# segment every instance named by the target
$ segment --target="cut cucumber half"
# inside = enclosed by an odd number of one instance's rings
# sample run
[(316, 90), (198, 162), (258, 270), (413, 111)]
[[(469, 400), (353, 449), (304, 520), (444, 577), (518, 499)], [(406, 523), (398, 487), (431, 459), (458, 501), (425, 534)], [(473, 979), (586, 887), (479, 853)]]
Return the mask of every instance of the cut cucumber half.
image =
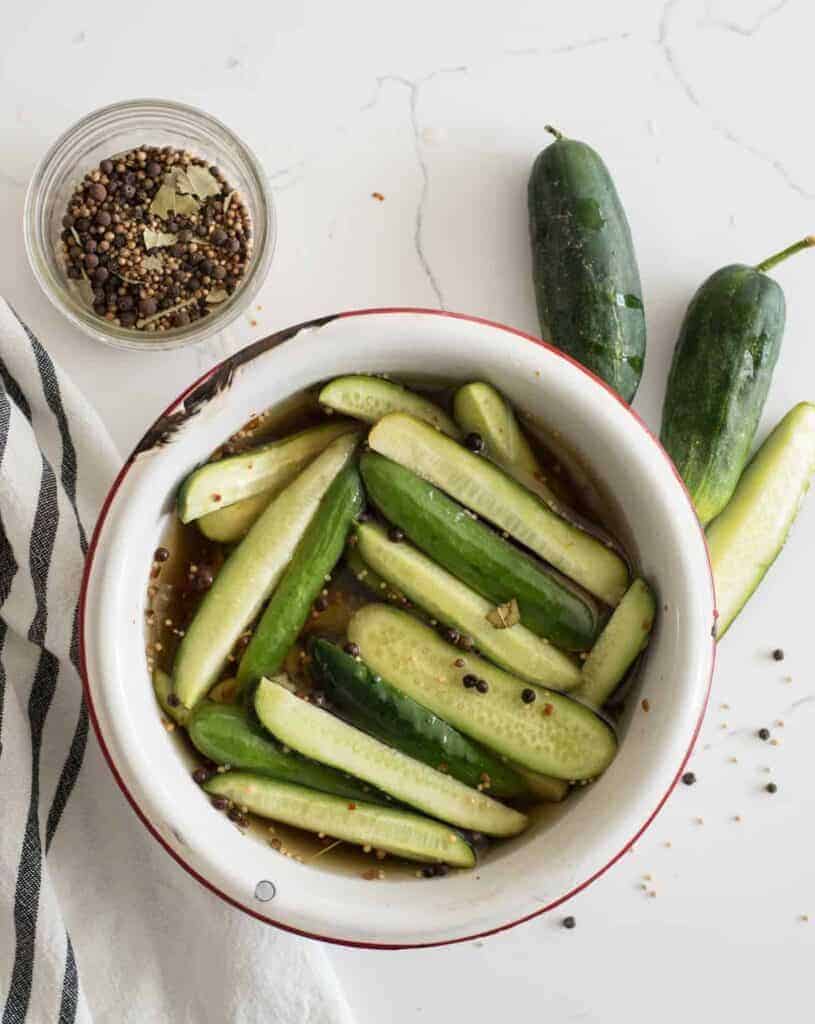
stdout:
[(598, 632), (598, 612), (592, 598), (578, 596), (575, 586), (534, 560), (483, 523), (475, 519), (441, 490), (394, 461), (369, 451), (360, 459), (360, 467), (369, 497), (389, 521), (400, 527), (415, 545), (454, 576), (497, 606), (515, 598), (518, 602), (522, 623), (534, 633), (567, 650), (585, 650), (591, 647)]
[[(515, 763), (539, 773), (567, 780), (589, 779), (601, 774), (614, 758), (617, 745), (613, 730), (591, 709), (560, 694), (537, 688), (535, 701), (526, 704), (521, 696), (528, 684), (472, 654), (464, 654), (441, 639), (438, 634), (409, 615), (386, 605), (370, 604), (355, 613), (349, 625), (349, 638), (359, 646), (362, 658), (375, 673), (471, 737)], [(463, 686), (463, 677), (470, 674), (488, 683), (487, 693)]]
[(287, 484), (317, 455), (339, 436), (355, 429), (349, 421), (338, 420), (317, 426), (276, 442), (206, 464), (193, 471), (182, 484), (179, 490), (177, 504), (179, 518), (184, 524), (202, 516), (263, 492), (269, 492), (269, 498)]
[(153, 683), (155, 696), (164, 714), (168, 716), (175, 723), (184, 726), (189, 714), (188, 709), (181, 704), (171, 702), (173, 691), (173, 682), (170, 675), (157, 668), (153, 674)]
[(257, 724), (243, 708), (203, 701), (189, 718), (187, 728), (190, 739), (200, 753), (215, 764), (305, 786), (352, 800), (361, 800), (384, 805), (392, 805), (393, 801), (370, 786), (332, 768), (306, 759), (292, 751), (286, 751)]
[(442, 719), (378, 677), (374, 677), (365, 664), (326, 640), (318, 639), (312, 645), (313, 666), (319, 685), (346, 721), (410, 756), (448, 774), (469, 786), (482, 786), (492, 797), (505, 798), (528, 795), (530, 791), (516, 770), (454, 728)]
[(568, 689), (579, 685), (581, 677), (577, 664), (547, 641), (537, 636), (519, 622), (507, 628), (496, 628), (487, 618), (495, 606), (405, 541), (392, 543), (382, 526), (366, 522), (357, 527), (358, 550), (364, 561), (386, 580), (433, 616), (469, 636), (488, 658), (522, 678), (559, 689)]
[(371, 424), (375, 423), (388, 414), (396, 412), (407, 413), (452, 437), (460, 437), (460, 432), (455, 422), (436, 404), (400, 385), (379, 377), (360, 375), (353, 375), (335, 379), (323, 388), (318, 398), (322, 405), (336, 411)]
[(734, 493), (723, 510), (706, 529), (718, 607), (717, 633), (720, 640), (757, 587), (783, 547), (815, 470), (815, 404), (799, 403), (785, 415), (758, 450), (741, 477)]
[(185, 707), (192, 708), (203, 697), (217, 679), (232, 649), (243, 631), (251, 624), (278, 583), (323, 496), (351, 457), (358, 441), (358, 434), (346, 434), (337, 438), (283, 491), (274, 499), (243, 540), (228, 557), (197, 610), (176, 654), (174, 669), (175, 692)]
[(598, 540), (558, 516), (541, 500), (487, 460), (467, 451), (459, 444), (411, 416), (395, 412), (374, 425), (369, 435), (369, 444), (372, 449), (394, 460), (435, 485), (503, 530), (608, 604), (617, 605), (628, 586), (628, 570), (623, 560)]
[(477, 433), (485, 442), (487, 454), (498, 462), (516, 466), (534, 476), (542, 477), (542, 469), (528, 441), (521, 431), (511, 406), (495, 388), (485, 382), (474, 382), (463, 386), (456, 393), (454, 399), (454, 417), (464, 433)]
[(575, 695), (595, 707), (600, 707), (606, 702), (623, 679), (636, 658), (647, 645), (656, 612), (654, 596), (646, 583), (641, 579), (636, 579), (631, 586), (613, 613), (583, 665), (582, 682)]
[(525, 816), (450, 777), (390, 747), (268, 680), (262, 680), (255, 694), (255, 709), (263, 725), (282, 742), (306, 756), (314, 758), (366, 781), (403, 802), (450, 824), (491, 835), (506, 836), (519, 834), (528, 823)]
[(243, 538), (279, 490), (273, 488), (236, 502), (228, 506), (206, 514), (196, 520), (196, 524), (203, 535), (217, 543), (232, 544)]
[(408, 811), (356, 802), (288, 783), (273, 780), (242, 772), (230, 772), (216, 776), (203, 786), (209, 794), (225, 797), (237, 805), (245, 807), (254, 814), (312, 832), (324, 834), (347, 842), (384, 850), (393, 855), (423, 862), (441, 862), (456, 867), (469, 868), (475, 865), (475, 854), (462, 835), (451, 831), (450, 827)]
[(364, 498), (359, 473), (354, 465), (346, 465), (336, 477), (321, 501), (257, 626), (241, 660), (238, 671), (239, 694), (246, 696), (257, 681), (278, 671), (302, 628), (317, 598), (343, 552), (351, 523), (363, 508)]

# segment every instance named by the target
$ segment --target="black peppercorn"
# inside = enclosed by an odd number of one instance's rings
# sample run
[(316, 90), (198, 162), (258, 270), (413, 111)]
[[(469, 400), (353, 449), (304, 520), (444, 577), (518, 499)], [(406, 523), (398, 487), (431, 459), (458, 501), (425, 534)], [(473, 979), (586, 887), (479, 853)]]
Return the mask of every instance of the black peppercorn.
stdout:
[(778, 790), (777, 784), (773, 782), (769, 782), (765, 787), (766, 791), (771, 794), (775, 794)]
[(462, 682), (464, 687), (469, 689), (477, 687), (478, 682), (477, 677), (471, 674), (467, 674), (463, 676)]
[(315, 599), (313, 607), (315, 611), (320, 612), (325, 611), (328, 607), (329, 603), (327, 597), (321, 594)]
[(171, 707), (176, 707), (180, 706), (181, 702), (179, 698), (176, 693), (170, 692), (167, 696), (166, 700), (168, 705)]
[(785, 656), (783, 649), (779, 648), (773, 650), (772, 655), (773, 659), (777, 661), (783, 661)]
[(681, 780), (684, 784), (689, 786), (694, 784), (697, 780), (695, 774), (692, 772), (687, 772), (682, 775)]
[(476, 684), (476, 688), (479, 693), (484, 694), (488, 692), (489, 686), (486, 680), (482, 679), (478, 679)]
[(770, 739), (770, 731), (767, 727), (763, 727), (759, 729), (757, 734), (759, 739), (766, 741)]
[(170, 556), (169, 550), (165, 547), (160, 547), (155, 550), (154, 556), (154, 560), (157, 562), (164, 562), (168, 560)]
[(534, 689), (528, 687), (523, 689), (521, 696), (522, 701), (526, 704), (532, 704), (536, 699), (536, 694)]
[(216, 795), (211, 798), (212, 806), (221, 811), (226, 810), (229, 805), (229, 801), (228, 798), (222, 795)]
[(451, 644), (456, 645), (461, 637), (459, 631), (451, 627), (443, 629), (442, 635), (445, 640)]
[(562, 926), (569, 930), (575, 928), (576, 924), (576, 920), (574, 916), (568, 916), (562, 919)]
[(360, 653), (360, 647), (355, 643), (350, 641), (345, 644), (343, 648), (344, 652), (350, 656), (354, 657), (358, 657)]
[(192, 775), (193, 779), (197, 784), (202, 785), (212, 778), (213, 772), (209, 769), (203, 766), (195, 769)]
[(480, 434), (473, 432), (466, 435), (464, 442), (465, 446), (471, 451), (475, 453), (482, 453), (485, 448), (485, 443)]
[(388, 531), (388, 536), (389, 540), (396, 543), (404, 541), (405, 536), (404, 532), (398, 527), (392, 526)]

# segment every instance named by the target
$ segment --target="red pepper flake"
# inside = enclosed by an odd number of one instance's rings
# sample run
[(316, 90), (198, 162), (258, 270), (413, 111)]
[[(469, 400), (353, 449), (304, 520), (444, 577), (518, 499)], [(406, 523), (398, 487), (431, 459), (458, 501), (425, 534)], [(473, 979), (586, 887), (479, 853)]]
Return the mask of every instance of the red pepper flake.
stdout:
[(551, 716), (554, 712), (554, 706), (550, 703), (546, 703), (543, 708), (543, 713), (547, 716)]
[(218, 493), (215, 493), (211, 496), (213, 501), (218, 502), (222, 501), (222, 495)]
[(645, 698), (641, 701), (641, 705), (643, 712), (649, 712), (650, 708), (650, 704), (649, 699)]
[(371, 198), (377, 201), (383, 202), (385, 198), (383, 194), (377, 191), (371, 192)]
[(353, 811), (357, 809), (357, 805), (353, 802), (349, 802), (348, 806), (348, 810)]

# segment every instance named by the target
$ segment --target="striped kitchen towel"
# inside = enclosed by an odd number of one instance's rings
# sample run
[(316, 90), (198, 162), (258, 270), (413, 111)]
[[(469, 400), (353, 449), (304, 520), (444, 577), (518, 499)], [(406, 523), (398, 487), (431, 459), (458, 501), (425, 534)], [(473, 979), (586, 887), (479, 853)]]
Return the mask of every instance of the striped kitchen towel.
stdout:
[(205, 1024), (275, 1022), (282, 1024), (348, 1024), (348, 1009), (322, 947), (264, 926), (218, 900), (185, 874), (148, 835), (116, 787), (90, 730), (78, 672), (76, 604), (88, 533), (120, 460), (100, 421), (37, 340), (0, 299), (0, 1002), (1, 1024), (65, 1024), (94, 1021), (121, 1024)]

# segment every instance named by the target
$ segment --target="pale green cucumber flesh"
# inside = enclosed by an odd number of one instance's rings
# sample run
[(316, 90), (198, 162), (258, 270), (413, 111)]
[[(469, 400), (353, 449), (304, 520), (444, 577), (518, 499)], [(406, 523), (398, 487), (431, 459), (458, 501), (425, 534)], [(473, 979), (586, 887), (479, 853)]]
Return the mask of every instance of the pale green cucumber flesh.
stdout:
[(196, 520), (196, 524), (203, 535), (217, 543), (232, 544), (243, 538), (280, 489), (273, 488), (236, 502), (224, 508), (205, 514)]
[[(434, 631), (403, 612), (385, 605), (369, 605), (356, 612), (349, 625), (348, 637), (359, 646), (362, 657), (370, 669), (457, 728), (513, 762), (538, 773), (569, 781), (596, 777), (612, 762), (617, 746), (613, 731), (591, 709), (556, 692), (536, 688), (536, 701), (526, 704), (521, 697), (527, 683), (473, 654), (465, 653), (447, 643)], [(462, 687), (463, 675), (472, 674), (488, 683), (488, 693)]]
[(363, 560), (397, 589), (436, 618), (468, 635), (490, 660), (525, 679), (557, 689), (567, 689), (580, 685), (580, 669), (574, 661), (547, 641), (537, 636), (520, 623), (507, 628), (496, 628), (486, 618), (495, 606), (407, 542), (391, 542), (383, 527), (367, 522), (357, 528), (358, 550)]
[(583, 665), (581, 684), (575, 695), (593, 706), (600, 707), (609, 699), (647, 643), (656, 612), (656, 606), (653, 594), (643, 579), (636, 579), (614, 611)]
[(241, 634), (253, 621), (280, 579), (323, 496), (352, 455), (358, 440), (358, 434), (347, 434), (337, 438), (283, 491), (274, 499), (243, 540), (229, 556), (197, 610), (176, 653), (173, 676), (176, 694), (186, 707), (191, 708), (202, 698), (217, 679), (231, 651)]
[(509, 403), (492, 385), (482, 382), (473, 382), (459, 388), (454, 397), (454, 417), (464, 433), (477, 433), (485, 442), (487, 453), (499, 462), (516, 466), (533, 475), (542, 475), (541, 467), (528, 441), (521, 431), (514, 413)]
[(242, 772), (230, 772), (217, 775), (204, 785), (204, 789), (212, 795), (222, 796), (258, 815), (315, 833), (322, 833), (343, 841), (384, 850), (394, 855), (422, 862), (442, 862), (457, 867), (469, 868), (475, 865), (475, 854), (464, 838), (442, 824), (409, 811), (356, 802), (289, 783), (277, 781)]
[(339, 436), (355, 428), (349, 421), (338, 420), (311, 428), (281, 440), (233, 456), (229, 456), (206, 464), (193, 471), (182, 484), (179, 490), (177, 503), (179, 518), (185, 523), (265, 491), (279, 490), (292, 480), (309, 462)]
[(450, 824), (492, 835), (508, 836), (518, 834), (527, 824), (526, 817), (478, 791), (392, 748), (321, 709), (293, 695), (283, 688), (267, 680), (261, 680), (255, 695), (255, 709), (263, 725), (283, 743), (301, 753), (366, 781), (401, 801)]
[(519, 765), (512, 765), (513, 769), (519, 773), (531, 792), (537, 799), (547, 802), (560, 802), (567, 796), (571, 788), (567, 781), (531, 771)]
[(718, 608), (717, 635), (722, 637), (757, 587), (783, 547), (815, 470), (815, 404), (800, 403), (787, 413), (770, 434), (748, 465), (727, 505), (708, 527), (707, 534)]
[(320, 404), (343, 414), (372, 424), (389, 414), (396, 412), (407, 413), (452, 437), (460, 437), (460, 432), (455, 422), (438, 405), (400, 385), (382, 378), (362, 375), (353, 375), (335, 379), (322, 389), (319, 398)]
[(336, 477), (321, 501), (257, 626), (241, 660), (238, 671), (239, 692), (244, 693), (261, 678), (277, 672), (301, 630), (315, 601), (343, 552), (349, 529), (354, 518), (362, 509), (364, 501), (361, 481), (356, 466), (347, 465)]
[(561, 518), (539, 499), (490, 462), (469, 452), (456, 442), (406, 414), (396, 413), (386, 417), (374, 426), (369, 435), (370, 448), (394, 460), (435, 485), (503, 530), (609, 605), (617, 605), (628, 586), (628, 570), (623, 560), (598, 540)]

